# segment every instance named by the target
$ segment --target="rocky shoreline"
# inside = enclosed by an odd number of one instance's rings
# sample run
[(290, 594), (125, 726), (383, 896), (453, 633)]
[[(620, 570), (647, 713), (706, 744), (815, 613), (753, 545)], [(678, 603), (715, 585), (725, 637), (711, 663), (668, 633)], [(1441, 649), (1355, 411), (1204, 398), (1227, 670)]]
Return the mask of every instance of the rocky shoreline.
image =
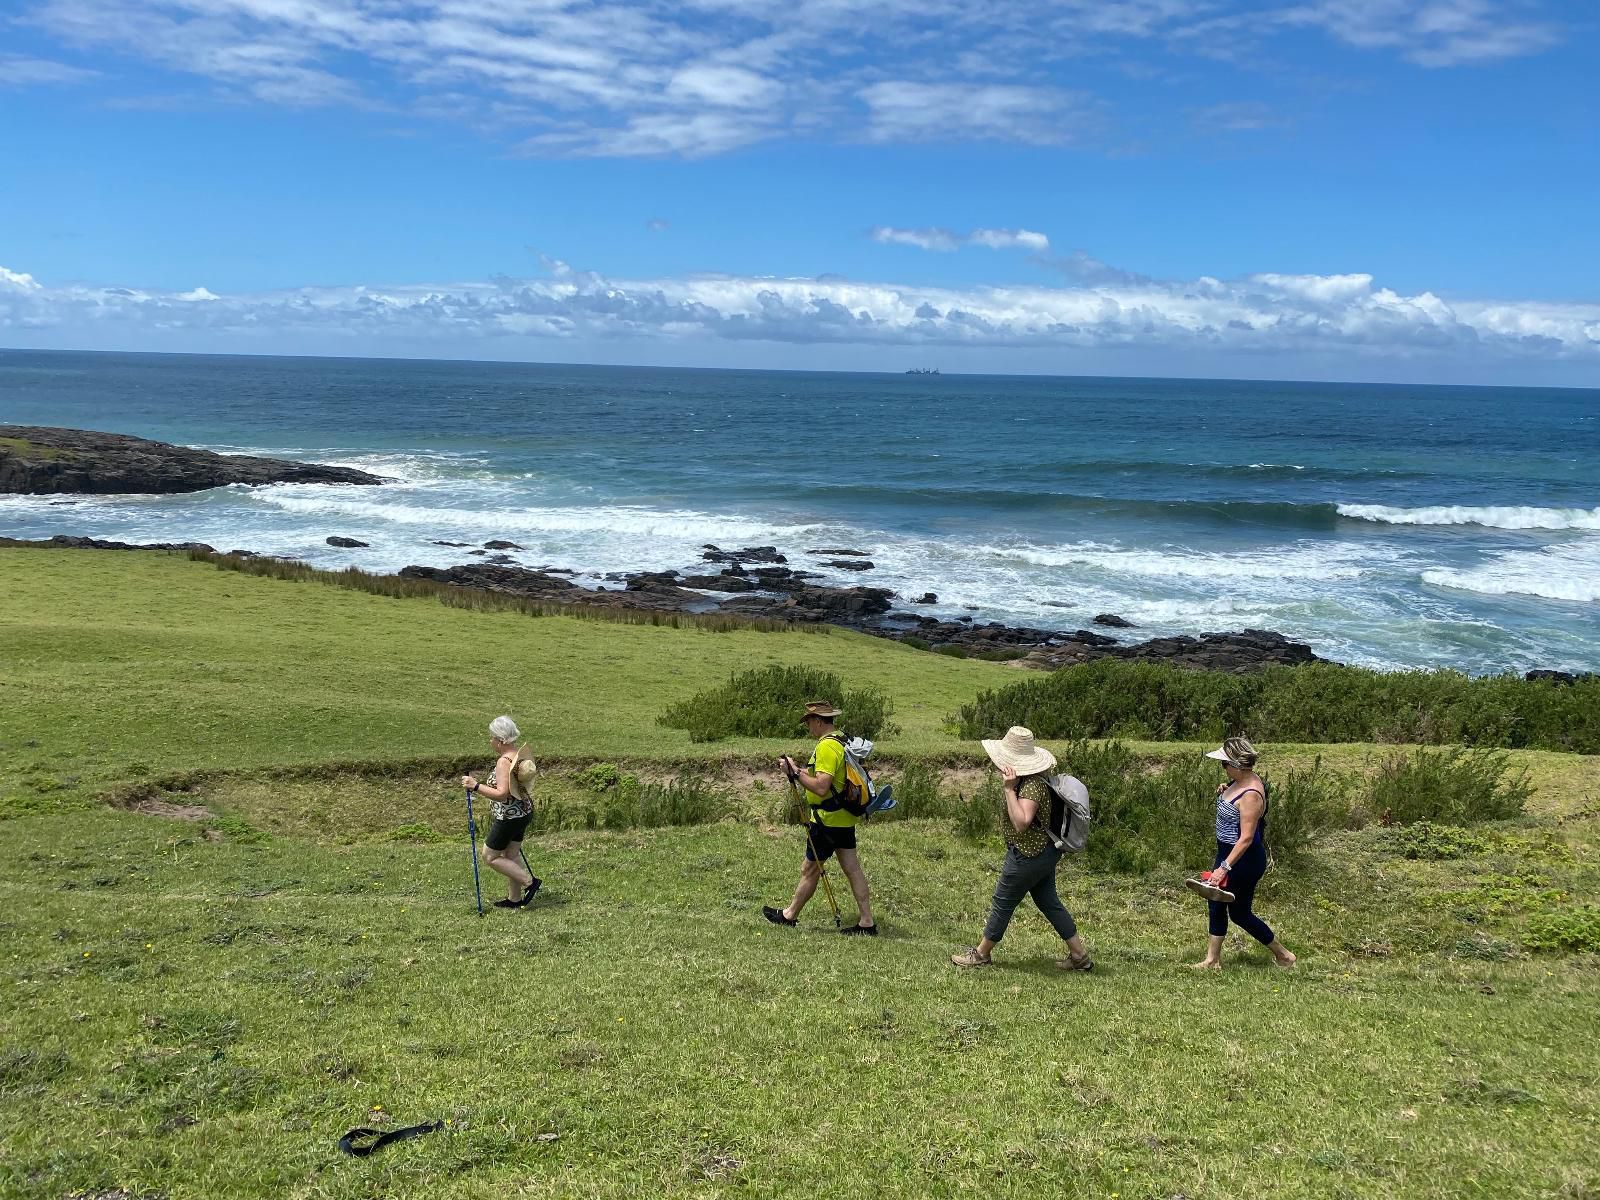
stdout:
[[(703, 546), (701, 566), (683, 571), (637, 572), (606, 576), (607, 588), (587, 588), (573, 581), (574, 569), (549, 566), (534, 568), (518, 564), (512, 554), (523, 547), (499, 538), (474, 548), (442, 542), (484, 560), (441, 567), (410, 565), (397, 572), (402, 577), (491, 591), (551, 603), (659, 612), (714, 613), (796, 622), (831, 624), (941, 652), (1009, 659), (1023, 666), (1051, 669), (1108, 657), (1166, 662), (1195, 669), (1249, 671), (1271, 664), (1323, 662), (1310, 647), (1272, 631), (1248, 630), (1123, 642), (1102, 632), (1013, 626), (966, 617), (946, 619), (897, 608), (898, 595), (890, 589), (865, 585), (842, 587), (820, 583), (818, 573), (788, 566), (788, 557), (773, 546), (726, 549), (713, 545)], [(0, 538), (0, 546), (121, 550), (151, 549), (221, 553), (205, 543), (183, 542), (141, 545), (60, 535), (42, 542)], [(861, 572), (873, 569), (866, 551), (843, 548), (808, 551), (824, 562), (852, 562)], [(1092, 618), (1102, 627), (1131, 629), (1133, 624), (1111, 613)], [(332, 546), (359, 549), (360, 540), (335, 534), (325, 539)], [(938, 603), (934, 593), (921, 593), (910, 604)], [(225, 553), (256, 558), (253, 551), (234, 549)]]
[[(1005, 659), (1023, 667), (1050, 670), (1107, 658), (1163, 662), (1182, 668), (1246, 673), (1266, 666), (1328, 663), (1307, 645), (1273, 631), (1252, 629), (1121, 641), (1115, 636), (1089, 629), (1062, 630), (979, 622), (974, 617), (939, 618), (896, 607), (902, 598), (890, 589), (861, 585), (843, 587), (821, 584), (817, 573), (790, 567), (788, 557), (773, 546), (728, 549), (704, 545), (700, 566), (683, 571), (617, 573), (604, 578), (611, 587), (588, 588), (573, 581), (577, 569), (546, 565), (534, 568), (518, 564), (512, 555), (525, 549), (511, 540), (493, 539), (476, 548), (458, 542), (436, 541), (481, 561), (438, 567), (410, 565), (397, 572), (402, 577), (502, 593), (546, 603), (670, 613), (715, 613), (803, 623), (830, 624), (944, 653)], [(250, 558), (266, 556), (241, 548), (223, 552), (201, 542), (135, 544), (59, 534), (44, 541), (0, 537), (0, 547), (186, 551)], [(825, 560), (867, 561), (859, 570), (872, 570), (868, 552), (851, 548), (806, 551)], [(1529, 670), (1524, 679), (1568, 684), (1588, 675), (1552, 670)], [(1133, 623), (1115, 614), (1101, 613), (1089, 620), (1103, 629), (1131, 630)], [(359, 539), (333, 534), (325, 539), (331, 547), (366, 548)], [(914, 605), (938, 603), (934, 593), (924, 593), (909, 602)]]
[(381, 478), (356, 469), (240, 455), (225, 455), (126, 435), (51, 427), (0, 425), (0, 494), (178, 494), (234, 484), (307, 483), (373, 486), (383, 483)]

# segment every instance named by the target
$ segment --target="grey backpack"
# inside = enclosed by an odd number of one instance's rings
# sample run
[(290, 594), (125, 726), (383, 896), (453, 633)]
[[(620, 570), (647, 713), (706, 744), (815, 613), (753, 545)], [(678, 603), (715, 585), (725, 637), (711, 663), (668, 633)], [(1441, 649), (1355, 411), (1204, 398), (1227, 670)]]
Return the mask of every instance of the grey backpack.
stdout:
[(1059, 774), (1045, 780), (1052, 794), (1051, 810), (1047, 821), (1046, 832), (1055, 848), (1065, 853), (1082, 852), (1085, 848), (1091, 817), (1089, 797), (1085, 785), (1075, 777), (1065, 774)]

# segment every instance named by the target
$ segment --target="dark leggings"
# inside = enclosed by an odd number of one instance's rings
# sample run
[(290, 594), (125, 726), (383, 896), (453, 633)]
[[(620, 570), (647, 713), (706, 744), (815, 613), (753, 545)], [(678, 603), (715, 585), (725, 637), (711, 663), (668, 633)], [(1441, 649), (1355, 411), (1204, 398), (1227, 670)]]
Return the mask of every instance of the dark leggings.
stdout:
[(1031, 896), (1038, 908), (1063, 940), (1071, 939), (1077, 932), (1074, 919), (1059, 899), (1056, 884), (1056, 869), (1062, 853), (1048, 845), (1039, 855), (1029, 858), (1018, 855), (1014, 848), (1008, 850), (995, 890), (983, 935), (987, 940), (997, 943), (1003, 938), (1017, 906), (1025, 896)]
[[(1264, 945), (1269, 945), (1276, 939), (1273, 930), (1251, 910), (1254, 894), (1266, 868), (1266, 854), (1264, 844), (1257, 842), (1237, 860), (1224, 886), (1235, 895), (1234, 901), (1227, 904), (1215, 901), (1209, 902), (1209, 931), (1212, 936), (1225, 937), (1230, 920)], [(1218, 841), (1214, 867), (1220, 865), (1233, 849), (1232, 845)]]

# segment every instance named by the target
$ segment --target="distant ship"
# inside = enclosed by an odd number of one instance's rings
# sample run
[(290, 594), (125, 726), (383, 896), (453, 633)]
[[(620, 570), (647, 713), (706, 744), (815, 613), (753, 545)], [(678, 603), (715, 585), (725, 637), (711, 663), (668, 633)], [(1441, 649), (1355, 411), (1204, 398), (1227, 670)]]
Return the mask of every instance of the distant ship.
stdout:
[(932, 368), (924, 367), (913, 367), (904, 372), (909, 375), (940, 375), (940, 370), (936, 367)]

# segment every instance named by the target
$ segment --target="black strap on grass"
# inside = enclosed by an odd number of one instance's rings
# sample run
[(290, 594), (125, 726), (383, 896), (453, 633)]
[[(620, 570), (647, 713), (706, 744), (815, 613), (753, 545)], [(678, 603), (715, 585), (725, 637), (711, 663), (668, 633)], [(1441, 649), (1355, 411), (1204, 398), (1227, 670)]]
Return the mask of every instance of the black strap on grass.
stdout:
[[(339, 1141), (339, 1149), (346, 1155), (364, 1157), (394, 1142), (432, 1132), (442, 1128), (443, 1122), (433, 1121), (387, 1132), (361, 1127), (349, 1130)], [(357, 1139), (362, 1139), (361, 1144), (357, 1144)], [(375, 1140), (366, 1142), (367, 1137)]]

